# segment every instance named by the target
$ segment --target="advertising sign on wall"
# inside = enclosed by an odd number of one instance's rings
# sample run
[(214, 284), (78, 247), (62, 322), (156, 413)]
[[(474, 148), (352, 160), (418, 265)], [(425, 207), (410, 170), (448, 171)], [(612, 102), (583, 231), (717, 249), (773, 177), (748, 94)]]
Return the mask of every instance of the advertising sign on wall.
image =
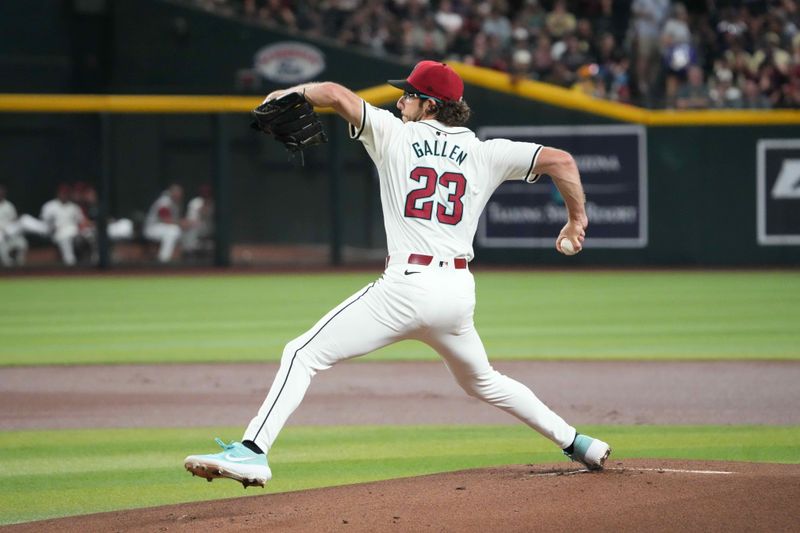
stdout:
[[(517, 141), (533, 142), (565, 150), (572, 154), (579, 168), (587, 200), (586, 208), (590, 226), (585, 248), (644, 248), (647, 244), (647, 188), (646, 131), (644, 127), (632, 125), (601, 125), (596, 126), (520, 127), (486, 127), (478, 130), (477, 135), (483, 139), (502, 137)], [(477, 234), (478, 245), (485, 247), (553, 247), (555, 238), (567, 220), (565, 205), (556, 187), (549, 179), (544, 178), (534, 185), (520, 181), (506, 182), (497, 189), (484, 210)]]
[(272, 44), (259, 50), (254, 57), (254, 69), (267, 80), (275, 83), (292, 84), (304, 82), (312, 79), (321, 73), (325, 68), (325, 57), (321, 50), (314, 46), (301, 42), (285, 41)]
[(800, 245), (800, 139), (764, 139), (757, 142), (757, 241), (759, 245)]

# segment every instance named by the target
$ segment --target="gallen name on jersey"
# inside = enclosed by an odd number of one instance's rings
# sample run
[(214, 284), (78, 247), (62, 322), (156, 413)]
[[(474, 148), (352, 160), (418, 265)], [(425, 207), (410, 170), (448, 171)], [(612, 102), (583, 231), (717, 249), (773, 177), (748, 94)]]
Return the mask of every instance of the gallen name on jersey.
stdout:
[(462, 150), (459, 145), (452, 145), (448, 153), (448, 142), (445, 140), (440, 144), (438, 140), (433, 140), (433, 145), (426, 140), (421, 143), (415, 141), (411, 146), (417, 157), (422, 157), (426, 155), (431, 155), (435, 156), (446, 157), (461, 165), (466, 158), (468, 154)]

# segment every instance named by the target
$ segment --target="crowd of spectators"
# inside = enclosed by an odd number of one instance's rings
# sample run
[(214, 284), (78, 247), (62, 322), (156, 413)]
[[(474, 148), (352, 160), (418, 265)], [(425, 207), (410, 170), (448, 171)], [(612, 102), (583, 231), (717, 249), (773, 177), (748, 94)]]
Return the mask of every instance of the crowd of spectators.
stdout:
[(800, 108), (800, 12), (796, 0), (687, 0), (683, 3), (666, 0), (252, 0), (195, 0), (210, 9), (217, 9), (284, 30), (313, 37), (334, 39), (342, 45), (367, 48), (376, 55), (391, 55), (412, 63), (422, 58), (458, 61), (507, 72), (518, 79), (533, 79), (581, 91), (592, 96), (649, 107), (686, 108)]

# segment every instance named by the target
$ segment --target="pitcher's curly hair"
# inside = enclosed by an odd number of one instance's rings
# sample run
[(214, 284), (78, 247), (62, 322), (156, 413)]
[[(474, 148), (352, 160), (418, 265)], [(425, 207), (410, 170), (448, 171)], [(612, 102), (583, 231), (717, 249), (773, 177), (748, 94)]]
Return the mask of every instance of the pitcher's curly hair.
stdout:
[(437, 103), (436, 110), (435, 119), (447, 126), (454, 127), (465, 126), (471, 115), (471, 110), (463, 99), (458, 101), (448, 101)]

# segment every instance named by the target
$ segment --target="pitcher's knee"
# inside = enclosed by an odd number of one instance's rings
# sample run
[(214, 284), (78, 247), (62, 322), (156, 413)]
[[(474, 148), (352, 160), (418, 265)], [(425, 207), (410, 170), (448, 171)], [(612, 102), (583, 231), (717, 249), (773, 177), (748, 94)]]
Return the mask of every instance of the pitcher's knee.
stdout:
[(330, 367), (331, 363), (324, 360), (324, 358), (318, 346), (315, 346), (313, 342), (309, 342), (308, 339), (301, 336), (287, 343), (284, 349), (282, 356), (281, 363), (289, 365), (301, 365), (307, 369), (313, 374)]
[(458, 379), (458, 383), (469, 396), (488, 401), (496, 394), (499, 384), (502, 380), (503, 375), (496, 371), (492, 370), (487, 372), (480, 374)]
[(284, 362), (289, 363), (299, 355), (304, 344), (298, 337), (287, 343), (284, 348), (282, 355), (281, 361)]

